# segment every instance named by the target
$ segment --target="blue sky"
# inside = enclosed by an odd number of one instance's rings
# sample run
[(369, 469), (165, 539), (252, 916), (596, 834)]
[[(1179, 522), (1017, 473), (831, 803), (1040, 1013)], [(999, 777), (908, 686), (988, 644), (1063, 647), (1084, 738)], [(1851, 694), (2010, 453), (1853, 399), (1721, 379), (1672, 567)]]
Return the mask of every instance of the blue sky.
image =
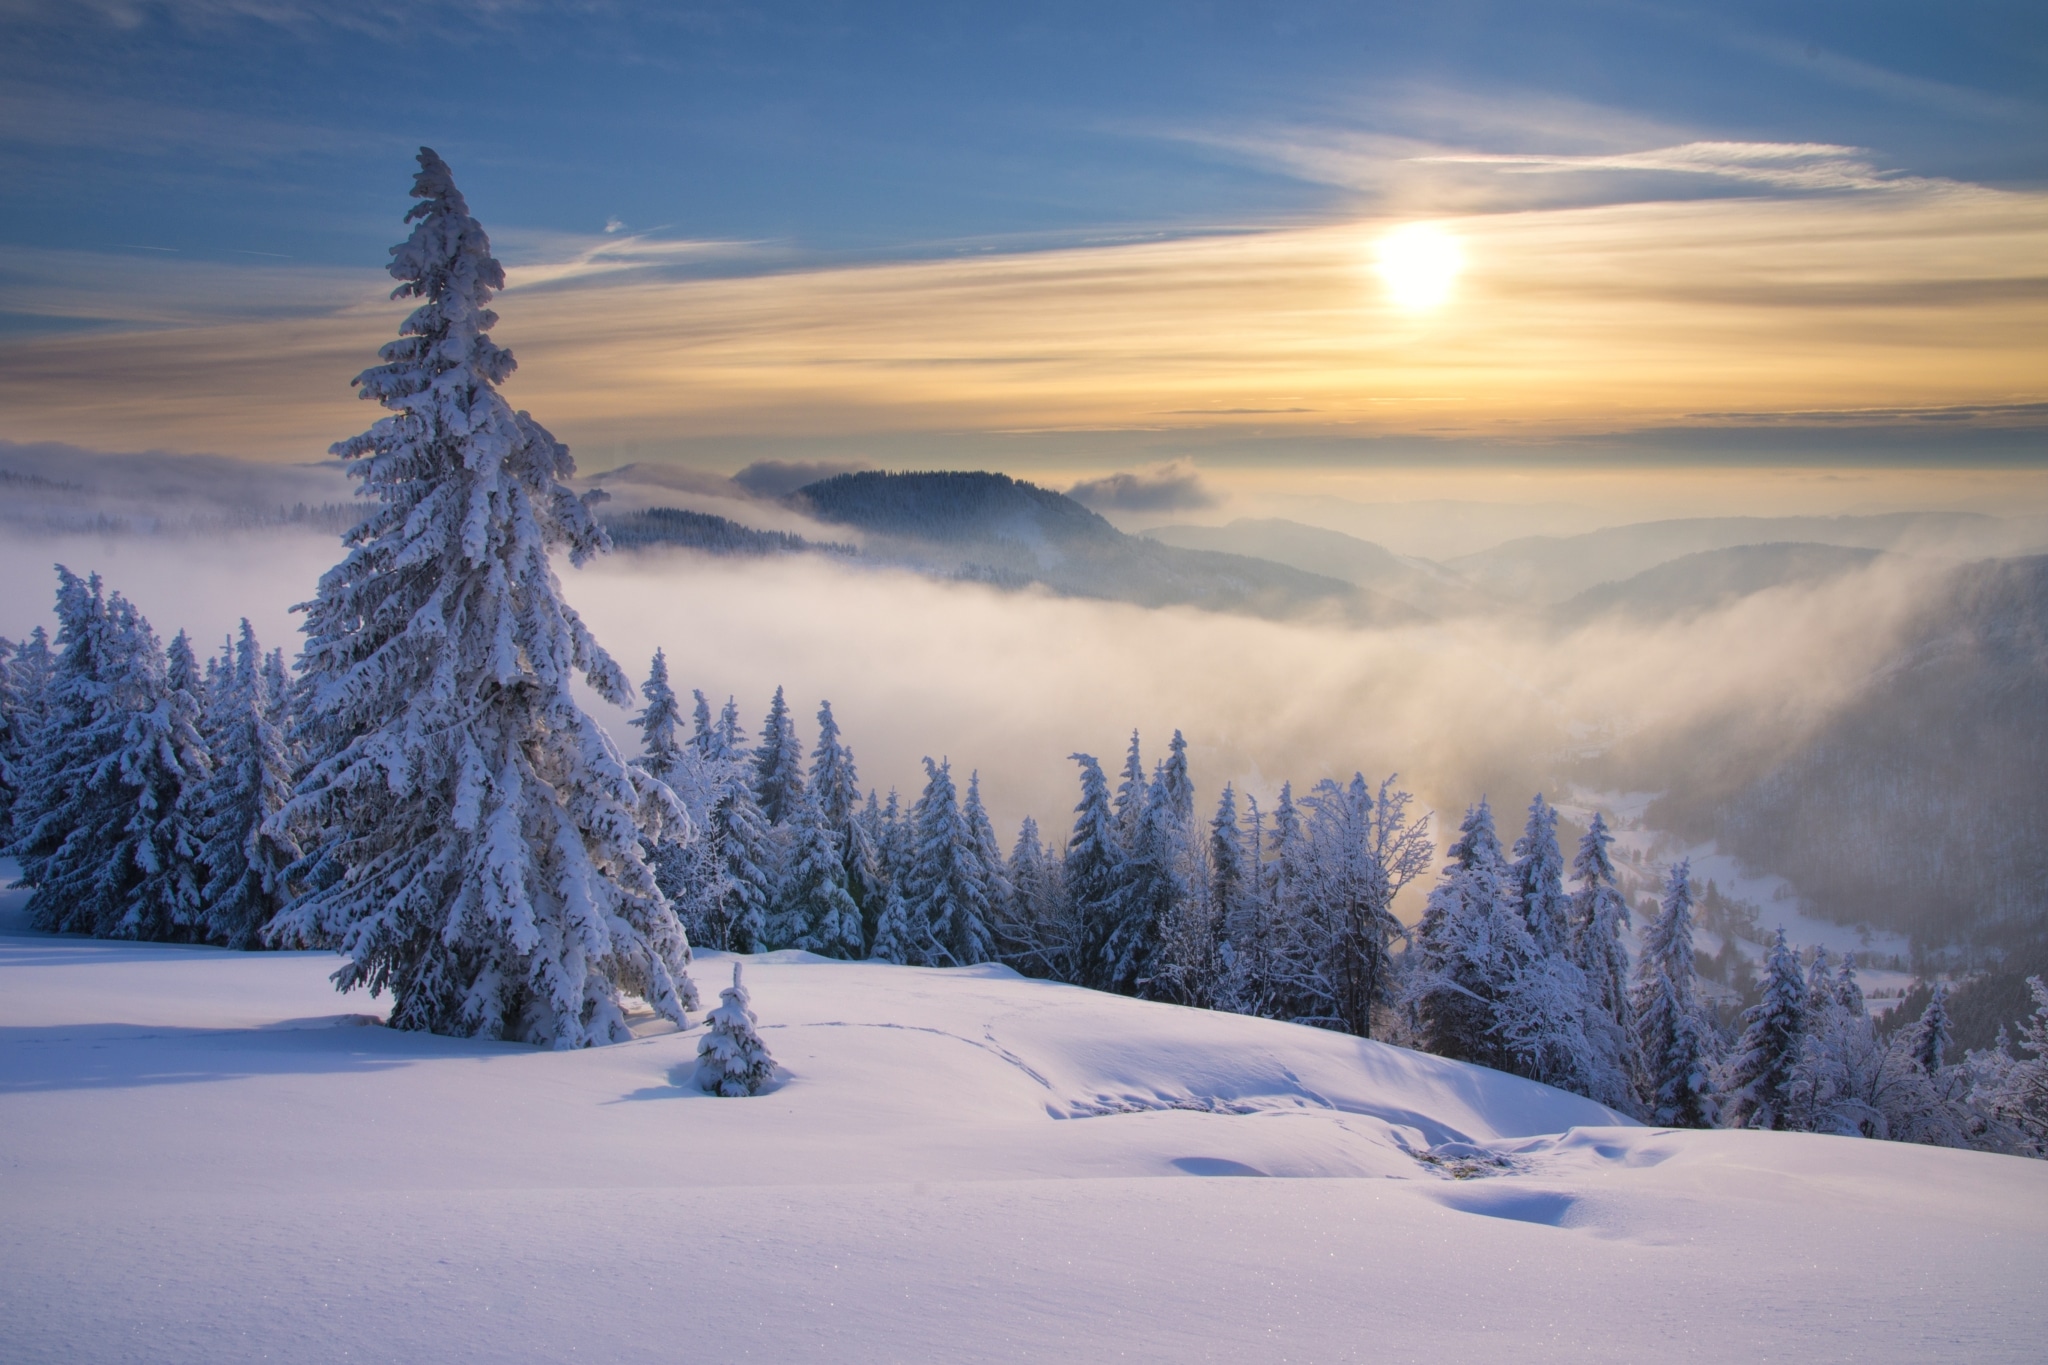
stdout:
[(1375, 137), (1497, 152), (1594, 153), (1693, 139), (1832, 143), (1868, 148), (1882, 167), (2004, 186), (2041, 186), (2048, 173), (2048, 11), (2038, 4), (1119, 4), (1115, 5), (304, 3), (293, 0), (65, 0), (49, 2), (5, 6), (4, 242), (17, 246), (168, 249), (217, 258), (258, 252), (322, 263), (360, 263), (389, 239), (392, 190), (414, 145), (435, 144), (502, 226), (589, 233), (611, 220), (686, 237), (785, 241), (806, 252), (912, 252), (963, 239), (1044, 238), (1108, 228), (1204, 228), (1357, 212), (1389, 189), (1341, 183), (1229, 139)]

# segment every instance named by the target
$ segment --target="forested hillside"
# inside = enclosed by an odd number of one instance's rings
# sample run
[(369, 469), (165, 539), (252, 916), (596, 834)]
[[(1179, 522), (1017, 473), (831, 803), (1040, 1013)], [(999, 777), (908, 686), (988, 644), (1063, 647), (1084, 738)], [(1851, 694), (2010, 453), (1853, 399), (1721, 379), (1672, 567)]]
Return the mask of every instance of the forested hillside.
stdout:
[(1391, 597), (1333, 578), (1250, 556), (1184, 549), (1125, 534), (1072, 499), (1001, 474), (981, 472), (891, 473), (859, 471), (809, 484), (791, 497), (792, 505), (821, 521), (862, 531), (867, 557), (1005, 587), (1042, 586), (1063, 595), (1125, 601), (1146, 606), (1188, 606), (1275, 618), (1324, 615), (1360, 623), (1389, 624), (1425, 619), (1423, 613)]
[[(1715, 839), (1749, 863), (1782, 872), (1821, 913), (1846, 922), (1861, 921), (1907, 933), (1923, 945), (1961, 944), (2018, 949), (2048, 935), (2048, 698), (2048, 556), (1969, 565), (1918, 615), (1889, 666), (1809, 739), (1761, 769), (1704, 763), (1651, 808), (1654, 821), (1692, 836)], [(1697, 735), (1698, 753), (1717, 753), (1713, 735)]]

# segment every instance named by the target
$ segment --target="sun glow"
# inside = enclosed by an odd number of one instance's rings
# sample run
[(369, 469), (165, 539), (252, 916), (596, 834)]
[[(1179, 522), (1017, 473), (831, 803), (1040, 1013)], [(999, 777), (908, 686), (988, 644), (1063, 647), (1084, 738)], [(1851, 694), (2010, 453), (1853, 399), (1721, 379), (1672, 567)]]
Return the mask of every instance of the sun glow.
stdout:
[(1435, 223), (1413, 223), (1391, 230), (1379, 239), (1375, 249), (1376, 269), (1395, 305), (1406, 310), (1419, 311), (1437, 308), (1449, 299), (1465, 261), (1460, 240)]

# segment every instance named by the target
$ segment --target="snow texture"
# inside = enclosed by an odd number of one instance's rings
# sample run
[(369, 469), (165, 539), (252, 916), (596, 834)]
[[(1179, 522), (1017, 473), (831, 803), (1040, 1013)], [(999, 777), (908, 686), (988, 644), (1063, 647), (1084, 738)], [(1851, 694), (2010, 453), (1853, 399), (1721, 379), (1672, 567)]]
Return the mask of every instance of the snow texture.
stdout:
[(932, 971), (775, 953), (744, 967), (784, 1078), (744, 1104), (706, 1096), (693, 1081), (699, 1035), (636, 1010), (633, 1042), (575, 1053), (393, 1030), (336, 1010), (328, 954), (0, 936), (0, 1234), (10, 1362), (522, 1361), (715, 1359), (873, 1361), (1635, 1361), (1664, 1358), (2028, 1362), (2040, 1359), (2037, 1270), (2048, 1247), (2048, 1165), (2015, 1158), (1800, 1134), (1640, 1129), (1584, 1100), (1517, 1078), (1322, 1030), (1117, 997), (1020, 978), (997, 966)]

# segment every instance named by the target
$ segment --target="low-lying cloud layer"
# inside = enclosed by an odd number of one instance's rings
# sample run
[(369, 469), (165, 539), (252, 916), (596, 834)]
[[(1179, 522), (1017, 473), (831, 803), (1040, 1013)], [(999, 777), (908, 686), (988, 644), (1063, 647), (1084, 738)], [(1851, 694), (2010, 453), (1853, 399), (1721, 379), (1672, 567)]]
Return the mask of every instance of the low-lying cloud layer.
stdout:
[[(1007, 841), (1025, 813), (1064, 837), (1076, 793), (1069, 753), (1081, 748), (1116, 764), (1135, 726), (1155, 759), (1176, 727), (1186, 733), (1203, 802), (1211, 802), (1226, 779), (1269, 802), (1281, 781), (1395, 773), (1448, 815), (1482, 794), (1516, 807), (1582, 756), (1629, 734), (1729, 713), (1773, 734), (1795, 735), (1817, 722), (1876, 667), (1936, 572), (1923, 562), (1889, 562), (1803, 590), (1767, 590), (1710, 614), (1658, 626), (1599, 620), (1562, 635), (1511, 617), (1389, 629), (1296, 624), (1013, 593), (810, 558), (729, 562), (681, 552), (614, 556), (561, 576), (568, 595), (620, 663), (637, 678), (656, 648), (666, 649), (677, 686), (736, 698), (751, 728), (781, 684), (804, 720), (827, 698), (858, 755), (865, 784), (916, 793), (924, 754), (979, 772)], [(49, 617), (53, 561), (98, 572), (142, 607), (165, 638), (183, 626), (207, 649), (247, 614), (267, 643), (296, 645), (290, 605), (311, 596), (317, 578), (339, 555), (333, 537), (278, 532), (203, 539), (0, 536), (0, 633), (17, 639)], [(635, 744), (628, 715), (592, 702), (625, 749)]]

